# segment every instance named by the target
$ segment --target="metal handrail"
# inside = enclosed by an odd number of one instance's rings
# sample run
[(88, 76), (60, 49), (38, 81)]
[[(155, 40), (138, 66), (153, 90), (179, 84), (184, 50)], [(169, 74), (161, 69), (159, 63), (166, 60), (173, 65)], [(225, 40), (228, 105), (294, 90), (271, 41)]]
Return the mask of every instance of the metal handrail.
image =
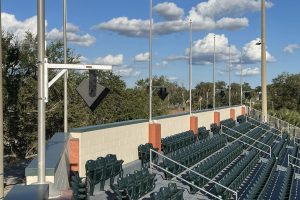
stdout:
[[(249, 118), (261, 124), (261, 125), (265, 125), (265, 124), (251, 117), (247, 117)], [(281, 132), (282, 134), (282, 131), (274, 127), (271, 127), (274, 129)], [(254, 125), (256, 125), (248, 121), (247, 122), (252, 124)], [(261, 127), (262, 129), (267, 130), (265, 129)], [(276, 135), (276, 134), (275, 133), (275, 135)]]
[(182, 167), (207, 180), (231, 192), (235, 195), (236, 199), (235, 197), (236, 200), (238, 199), (238, 195), (237, 191), (235, 191), (213, 180), (185, 166), (158, 152), (152, 149), (150, 149), (150, 171), (152, 174), (152, 166), (153, 166), (157, 167), (166, 172), (187, 183), (193, 186), (206, 193), (207, 194), (209, 194), (214, 197), (221, 200), (223, 199), (193, 184), (177, 175), (176, 175), (169, 171), (159, 166), (152, 162), (152, 152), (153, 152), (161, 156)]
[(235, 130), (224, 125), (221, 125), (221, 130), (223, 133), (222, 129), (223, 127), (228, 128), (228, 129), (233, 131), (243, 136), (253, 140), (259, 143), (268, 147), (269, 147), (271, 153), (271, 146), (268, 145), (260, 141), (248, 136), (245, 134), (243, 134)]
[(232, 141), (232, 143), (238, 140), (241, 142), (254, 148), (257, 149), (257, 150), (269, 155), (271, 158), (271, 153), (265, 151), (256, 147), (251, 144), (249, 144), (241, 140), (242, 137), (240, 137), (236, 138), (230, 135), (225, 133), (221, 130), (221, 134), (224, 134), (236, 140)]
[[(279, 135), (272, 132), (270, 131), (272, 130), (268, 130), (260, 126), (258, 126), (248, 121), (246, 122), (249, 123), (252, 125), (256, 126), (256, 128), (260, 128), (268, 132), (265, 133), (265, 134), (269, 132), (270, 133), (278, 137), (282, 138), (282, 133), (280, 130), (281, 134), (279, 137)], [(275, 128), (274, 128), (274, 129), (278, 130)]]
[(300, 159), (296, 157), (291, 155), (292, 154), (288, 154), (288, 167), (290, 164), (294, 167), (296, 167), (300, 169), (300, 166), (297, 165), (293, 163), (290, 163), (290, 157), (292, 157), (292, 158), (297, 160), (300, 161)]
[(300, 145), (300, 143), (297, 143), (295, 140), (296, 139), (300, 139), (299, 137), (294, 136), (294, 142), (295, 144)]

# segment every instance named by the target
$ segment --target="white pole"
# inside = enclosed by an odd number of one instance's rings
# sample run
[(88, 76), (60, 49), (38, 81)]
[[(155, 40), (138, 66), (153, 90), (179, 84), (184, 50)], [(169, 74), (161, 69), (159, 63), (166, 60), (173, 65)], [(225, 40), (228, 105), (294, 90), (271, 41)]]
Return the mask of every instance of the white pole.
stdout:
[(261, 0), (261, 13), (262, 11), (261, 18), (262, 23), (261, 26), (262, 26), (261, 29), (261, 78), (262, 96), (262, 118), (263, 122), (267, 122), (267, 92), (266, 73), (266, 19), (265, 0)]
[(0, 35), (1, 33), (0, 42), (0, 199), (3, 199), (4, 197), (4, 178), (3, 161), (3, 89), (2, 70), (2, 22), (1, 18), (2, 14), (2, 7), (1, 5), (2, 1), (0, 0)]
[(37, 25), (38, 47), (38, 183), (40, 184), (44, 184), (45, 182), (45, 126), (45, 110), (44, 83), (44, 70), (45, 48), (45, 1), (43, 0), (38, 0), (38, 12)]
[(192, 113), (192, 21), (190, 18), (190, 48), (189, 63), (189, 93), (190, 105), (189, 112), (191, 117)]
[[(64, 75), (64, 131), (65, 133), (68, 132), (68, 92), (67, 83), (68, 75), (67, 71)], [(67, 4), (66, 0), (63, 0), (63, 34), (64, 52), (64, 64), (67, 64), (67, 35), (66, 31), (67, 27), (66, 28), (67, 20)]]
[(152, 123), (152, 0), (150, 0), (150, 22), (149, 39), (149, 122)]
[(215, 103), (216, 91), (215, 76), (215, 55), (216, 57), (215, 52), (215, 34), (214, 36), (214, 48), (213, 63), (213, 108), (215, 111)]
[(240, 84), (241, 90), (240, 88), (241, 92), (240, 96), (241, 94), (241, 100), (240, 98), (241, 102), (241, 107), (243, 104), (243, 86), (242, 77), (243, 73), (242, 75), (243, 70), (242, 65), (242, 61), (243, 51), (241, 51), (240, 66)]
[(229, 75), (229, 108), (231, 105), (231, 49), (229, 44), (229, 68), (228, 66), (229, 73), (228, 71)]

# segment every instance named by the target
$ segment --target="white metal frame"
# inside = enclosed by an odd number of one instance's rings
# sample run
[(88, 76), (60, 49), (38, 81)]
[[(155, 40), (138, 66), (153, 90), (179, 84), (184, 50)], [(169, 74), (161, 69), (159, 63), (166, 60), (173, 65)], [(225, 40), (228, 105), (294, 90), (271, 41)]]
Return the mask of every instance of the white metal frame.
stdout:
[[(68, 70), (112, 70), (112, 66), (110, 65), (100, 65), (80, 64), (51, 64), (47, 62), (47, 59), (45, 59), (44, 68), (44, 82), (45, 80), (44, 87), (44, 101), (47, 102), (48, 102), (49, 96), (48, 91), (51, 86), (62, 76), (66, 73), (68, 73)], [(62, 69), (58, 73), (52, 80), (48, 82), (48, 70), (50, 69)]]
[[(260, 128), (268, 132), (265, 133), (265, 134), (269, 132), (270, 133), (278, 137), (282, 138), (282, 132), (279, 130), (275, 128), (273, 129), (280, 131), (281, 133), (280, 137), (279, 135), (274, 133), (270, 130), (268, 130), (260, 126), (258, 126), (248, 121), (246, 122), (252, 125), (256, 126), (256, 128)], [(249, 118), (253, 120), (255, 119)]]
[(291, 163), (291, 166), (296, 167), (300, 169), (300, 166), (297, 165), (289, 161), (291, 160), (290, 157), (299, 161), (300, 161), (300, 159), (291, 155), (292, 154), (288, 154), (288, 167)]
[(152, 149), (150, 149), (150, 171), (152, 174), (152, 168), (153, 166), (158, 168), (164, 171), (164, 172), (168, 173), (186, 183), (195, 187), (206, 194), (208, 194), (214, 197), (215, 198), (222, 200), (223, 199), (199, 187), (188, 181), (177, 175), (176, 175), (169, 171), (154, 163), (153, 164), (152, 153), (156, 153), (156, 154), (161, 156), (166, 159), (167, 159), (184, 168), (189, 171), (190, 171), (207, 180), (231, 192), (235, 195), (235, 199), (237, 200), (238, 199), (238, 195), (237, 191), (235, 191), (213, 180), (191, 169), (177, 162), (162, 154)]
[[(241, 141), (241, 142), (254, 148), (269, 155), (271, 157), (272, 150), (271, 146), (267, 145), (266, 144), (259, 141), (244, 134), (242, 134), (239, 132), (226, 126), (222, 125), (221, 126), (221, 134), (224, 134), (236, 140), (232, 141), (235, 142), (237, 140)], [(249, 144), (241, 140), (241, 138), (244, 138), (242, 137), (246, 137), (253, 140), (254, 141), (259, 143), (269, 148), (269, 153), (263, 150), (258, 148), (251, 144)], [(224, 132), (223, 131), (223, 126), (228, 129), (233, 131), (241, 135), (241, 137), (236, 138)]]
[(298, 143), (297, 144), (296, 139), (299, 139), (300, 141), (300, 138), (295, 136), (294, 137), (294, 143), (299, 146), (300, 144), (300, 143)]

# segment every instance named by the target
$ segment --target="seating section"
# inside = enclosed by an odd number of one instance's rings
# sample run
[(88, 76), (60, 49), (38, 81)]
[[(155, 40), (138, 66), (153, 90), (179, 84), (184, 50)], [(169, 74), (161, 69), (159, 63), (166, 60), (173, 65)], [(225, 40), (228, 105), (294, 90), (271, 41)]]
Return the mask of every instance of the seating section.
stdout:
[[(200, 174), (201, 174), (211, 179), (215, 176), (220, 172), (236, 158), (241, 154), (243, 149), (241, 144), (237, 142), (233, 144), (223, 149), (223, 150), (212, 156), (195, 167), (193, 170)], [(193, 172), (189, 171), (187, 175), (187, 178), (190, 182), (199, 187), (202, 187), (208, 183), (208, 180), (198, 175)], [(191, 186), (190, 185), (190, 189), (192, 193), (194, 193), (198, 191), (197, 187)]]
[(138, 171), (134, 171), (134, 173), (132, 174), (128, 174), (124, 177), (118, 178), (116, 184), (111, 185), (112, 190), (117, 194), (117, 198), (118, 200), (129, 199), (134, 200), (138, 199), (142, 197), (146, 194), (152, 191), (155, 187), (155, 181), (156, 183), (155, 174), (150, 174), (147, 168), (142, 168), (142, 169)]
[(75, 173), (71, 178), (71, 183), (70, 183), (72, 190), (72, 200), (86, 200), (87, 198), (86, 184), (84, 180), (83, 182), (83, 178), (80, 178), (78, 173)]
[(214, 123), (210, 125), (210, 129), (213, 134), (213, 135), (218, 134), (219, 134), (220, 130), (220, 127), (215, 123)]
[(220, 122), (221, 126), (223, 125), (224, 126), (231, 128), (235, 127), (235, 125), (236, 125), (234, 120), (230, 118), (231, 119), (227, 119)]
[[(138, 157), (140, 161), (141, 159), (141, 165), (142, 167), (146, 167), (149, 166), (150, 158), (150, 149), (152, 149), (156, 151), (158, 151), (158, 148), (154, 148), (152, 144), (151, 143), (147, 143), (144, 145), (142, 144), (138, 146)], [(153, 162), (156, 163), (157, 163), (157, 161), (158, 155), (156, 153), (152, 153)]]
[(121, 177), (123, 176), (123, 170), (122, 165), (124, 161), (122, 160), (117, 160), (116, 155), (112, 154), (109, 154), (105, 157), (100, 157), (95, 160), (89, 160), (87, 161), (85, 166), (86, 172), (86, 177), (89, 190), (89, 195), (91, 195), (92, 196), (94, 192), (94, 188), (96, 184), (100, 183), (100, 190), (104, 191), (104, 185), (106, 180), (110, 179), (110, 184), (112, 185), (114, 181), (114, 177), (118, 175)]
[(164, 138), (161, 140), (161, 144), (162, 150), (164, 153), (165, 154), (167, 154), (176, 150), (184, 147), (194, 143), (196, 139), (194, 133), (191, 131), (187, 131), (182, 133), (181, 133)]
[(178, 189), (176, 184), (174, 183), (170, 183), (169, 182), (168, 187), (161, 187), (158, 192), (151, 193), (151, 200), (183, 200), (183, 194), (184, 190), (182, 189)]
[[(221, 135), (217, 135), (213, 137), (208, 139), (202, 140), (197, 143), (188, 146), (175, 152), (168, 156), (171, 159), (187, 167), (189, 167), (197, 163), (208, 156), (212, 154), (221, 148), (225, 146), (226, 142), (226, 140), (225, 136)], [(160, 166), (174, 174), (178, 174), (184, 170), (184, 168), (176, 164), (168, 159), (164, 158), (162, 163), (159, 164)], [(168, 173), (164, 172), (166, 178), (170, 178), (173, 176)]]
[[(247, 155), (236, 165), (220, 180), (220, 184), (230, 188), (230, 189), (234, 190), (238, 189), (240, 185), (248, 175), (252, 169), (257, 163), (259, 160), (259, 155), (257, 151), (255, 150), (251, 150), (248, 155)], [(216, 192), (224, 197), (224, 199), (230, 199), (233, 194), (233, 193), (218, 185), (216, 185)]]
[(203, 127), (198, 128), (198, 139), (201, 140), (205, 139), (209, 137), (209, 130), (206, 130), (206, 127), (203, 126)]
[(246, 116), (245, 115), (241, 115), (237, 117), (237, 122), (240, 124), (244, 123), (248, 120), (246, 120)]

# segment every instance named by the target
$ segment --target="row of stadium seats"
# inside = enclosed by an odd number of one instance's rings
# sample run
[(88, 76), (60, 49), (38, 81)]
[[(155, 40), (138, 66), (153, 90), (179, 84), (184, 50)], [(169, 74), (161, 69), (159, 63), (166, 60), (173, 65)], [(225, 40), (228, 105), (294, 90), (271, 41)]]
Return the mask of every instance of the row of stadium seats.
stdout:
[(220, 124), (227, 127), (232, 128), (236, 126), (234, 125), (236, 125), (234, 120), (230, 118), (231, 119), (228, 119), (220, 121)]
[(132, 174), (128, 174), (124, 177), (118, 178), (117, 183), (110, 186), (117, 195), (117, 200), (128, 199), (135, 200), (140, 198), (144, 196), (146, 194), (152, 191), (155, 187), (155, 181), (156, 183), (155, 174), (150, 174), (147, 168), (142, 168), (141, 170), (137, 171), (137, 170)]
[(209, 136), (209, 130), (206, 130), (206, 127), (203, 126), (203, 127), (198, 128), (198, 140), (202, 140), (208, 138)]
[(277, 160), (273, 157), (270, 158), (268, 162), (264, 167), (263, 171), (262, 172), (257, 178), (256, 182), (255, 183), (250, 189), (246, 197), (246, 199), (260, 199), (259, 197), (261, 192), (265, 186), (269, 178), (276, 169), (277, 164)]
[(72, 190), (72, 200), (86, 200), (87, 198), (86, 184), (84, 180), (83, 182), (83, 178), (79, 177), (78, 171), (76, 174), (75, 172), (71, 178), (71, 182), (70, 183)]
[(287, 173), (284, 178), (281, 189), (280, 188), (279, 199), (289, 199), (289, 194), (292, 182), (294, 172), (294, 168), (292, 167), (288, 167)]
[[(158, 151), (158, 148), (154, 148), (152, 144), (151, 143), (147, 143), (144, 145), (142, 144), (138, 146), (138, 157), (140, 161), (141, 159), (141, 166), (143, 167), (147, 167), (150, 161), (150, 149), (152, 149), (156, 151)], [(156, 163), (157, 163), (158, 155), (155, 153), (152, 154), (153, 162)]]
[[(226, 138), (222, 135), (217, 135), (213, 137), (208, 139), (202, 140), (197, 143), (188, 146), (175, 152), (168, 156), (171, 159), (185, 166), (189, 167), (197, 163), (209, 155), (210, 155), (221, 148), (225, 146), (226, 142)], [(162, 163), (158, 164), (162, 167), (175, 174), (177, 174), (183, 171), (185, 169), (171, 161), (165, 158), (164, 158)], [(167, 178), (171, 178), (172, 176), (165, 172), (165, 177)]]
[(237, 117), (237, 122), (240, 124), (245, 123), (247, 120), (245, 115), (241, 115)]
[[(224, 148), (224, 150), (211, 157), (207, 160), (200, 164), (196, 166), (193, 170), (211, 179), (220, 172), (236, 158), (242, 153), (242, 146), (238, 143), (234, 143), (228, 147)], [(187, 175), (187, 180), (191, 182), (195, 185), (199, 187), (202, 187), (208, 183), (208, 180), (198, 175), (193, 172), (189, 171)], [(198, 190), (196, 187), (190, 186), (190, 191), (193, 193), (197, 192)]]
[(194, 133), (191, 131), (187, 131), (182, 133), (181, 133), (170, 136), (162, 139), (161, 142), (161, 147), (164, 154), (167, 154), (176, 150), (182, 148), (191, 144), (195, 142), (196, 139)]
[(158, 192), (151, 193), (150, 198), (151, 196), (151, 200), (183, 200), (183, 194), (184, 190), (182, 189), (178, 189), (176, 184), (174, 183), (170, 183), (169, 182), (168, 187), (161, 187)]
[(92, 196), (94, 192), (94, 188), (96, 184), (100, 183), (100, 190), (103, 191), (104, 189), (104, 185), (106, 180), (110, 179), (110, 184), (112, 185), (114, 181), (114, 177), (118, 175), (121, 177), (123, 176), (123, 170), (122, 165), (124, 161), (122, 160), (117, 160), (117, 156), (113, 154), (109, 154), (105, 157), (100, 157), (95, 160), (88, 160), (85, 165), (86, 173), (86, 177), (89, 190), (89, 195), (91, 195)]
[[(252, 169), (257, 163), (259, 160), (259, 155), (256, 150), (251, 150), (247, 155), (230, 170), (220, 181), (220, 185), (221, 184), (230, 188), (233, 190), (236, 190), (248, 175)], [(215, 186), (217, 194), (224, 196), (223, 197), (226, 199), (228, 199), (233, 195), (231, 191), (226, 190), (218, 185)]]

